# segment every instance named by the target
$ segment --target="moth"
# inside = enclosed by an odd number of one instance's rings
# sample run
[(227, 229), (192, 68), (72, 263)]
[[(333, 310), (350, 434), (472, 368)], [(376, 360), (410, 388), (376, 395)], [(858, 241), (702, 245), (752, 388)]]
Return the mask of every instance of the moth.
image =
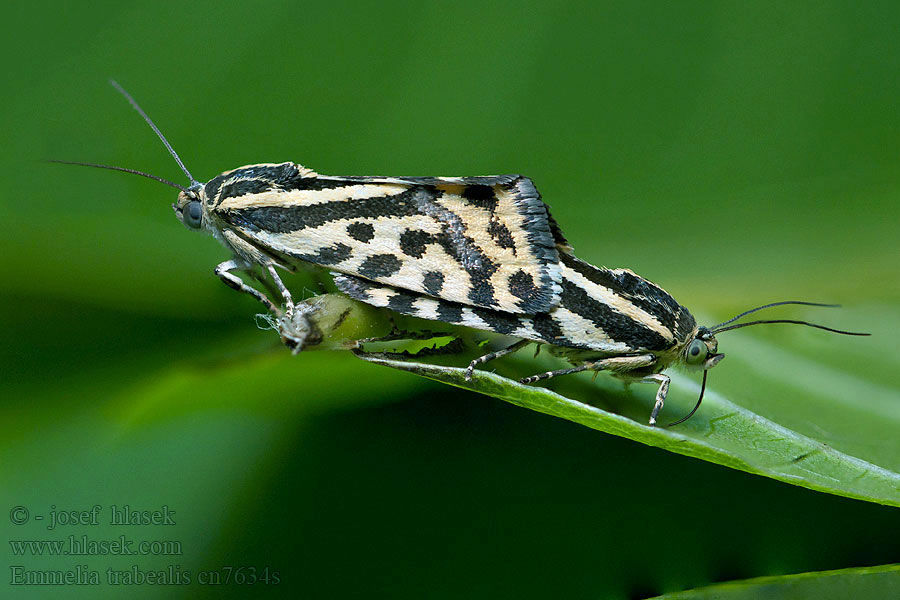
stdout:
[(803, 301), (781, 301), (753, 308), (713, 327), (699, 326), (689, 311), (658, 286), (627, 269), (611, 269), (595, 267), (567, 252), (560, 252), (562, 294), (559, 305), (546, 312), (529, 315), (519, 315), (464, 305), (383, 286), (355, 276), (335, 274), (334, 279), (338, 289), (353, 298), (374, 306), (388, 308), (401, 314), (505, 334), (520, 339), (506, 348), (486, 354), (472, 361), (466, 370), (466, 378), (471, 379), (476, 366), (507, 355), (534, 343), (571, 363), (572, 367), (540, 373), (519, 380), (526, 384), (583, 371), (606, 371), (628, 383), (652, 383), (658, 386), (648, 424), (655, 425), (668, 393), (671, 378), (661, 372), (675, 365), (703, 372), (700, 395), (691, 413), (667, 426), (678, 425), (694, 415), (701, 405), (706, 386), (708, 370), (717, 365), (726, 355), (718, 352), (717, 334), (751, 325), (781, 323), (804, 325), (839, 334), (865, 336), (870, 334), (844, 331), (800, 320), (772, 319), (735, 323), (746, 315), (780, 305), (837, 306)]
[(560, 275), (555, 244), (557, 227), (530, 179), (519, 175), (476, 177), (394, 177), (324, 176), (293, 162), (254, 164), (226, 171), (205, 183), (197, 182), (150, 118), (120, 85), (111, 82), (158, 135), (191, 183), (185, 187), (156, 176), (126, 168), (86, 163), (58, 162), (118, 170), (148, 177), (181, 190), (173, 207), (178, 219), (189, 229), (205, 231), (218, 239), (234, 257), (218, 265), (214, 271), (227, 285), (254, 296), (276, 315), (282, 312), (277, 304), (234, 274), (260, 267), (267, 272), (288, 313), (293, 311), (293, 300), (276, 269), (291, 271), (302, 265), (312, 264), (438, 298), (515, 314), (547, 311), (559, 302)]
[[(353, 299), (405, 315), (509, 335), (519, 340), (506, 348), (473, 360), (466, 371), (470, 378), (475, 367), (537, 342), (573, 366), (521, 379), (525, 384), (582, 371), (607, 371), (627, 381), (658, 385), (649, 424), (654, 425), (668, 393), (670, 378), (661, 372), (676, 364), (703, 370), (703, 386), (694, 413), (702, 401), (707, 371), (722, 360), (715, 334), (760, 323), (795, 323), (849, 335), (863, 335), (796, 320), (768, 320), (731, 324), (754, 311), (785, 304), (824, 305), (793, 300), (760, 306), (713, 327), (698, 326), (693, 316), (664, 290), (629, 270), (600, 268), (578, 259), (529, 178), (519, 175), (476, 177), (396, 177), (324, 176), (294, 162), (254, 164), (227, 171), (202, 184), (193, 177), (153, 121), (117, 82), (111, 82), (156, 133), (191, 183), (186, 187), (147, 173), (122, 167), (67, 161), (52, 161), (122, 171), (150, 178), (181, 190), (172, 208), (185, 227), (213, 234), (231, 253), (232, 258), (219, 264), (214, 271), (228, 286), (255, 297), (274, 314), (284, 340), (291, 340), (291, 330), (309, 332), (295, 323), (294, 299), (278, 273), (312, 265), (329, 269), (339, 290)], [(262, 283), (278, 302), (237, 276), (242, 271)]]

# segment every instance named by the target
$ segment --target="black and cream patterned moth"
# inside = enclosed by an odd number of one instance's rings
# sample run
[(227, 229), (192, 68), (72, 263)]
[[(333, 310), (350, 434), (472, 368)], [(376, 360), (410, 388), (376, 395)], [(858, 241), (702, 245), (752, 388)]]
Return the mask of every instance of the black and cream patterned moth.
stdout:
[(562, 292), (559, 305), (546, 312), (529, 315), (519, 315), (464, 305), (387, 287), (355, 276), (333, 274), (338, 289), (353, 298), (374, 306), (388, 308), (399, 313), (509, 335), (520, 340), (503, 349), (486, 354), (472, 361), (467, 368), (467, 379), (471, 378), (476, 366), (517, 351), (533, 342), (547, 347), (550, 353), (571, 363), (573, 367), (540, 373), (519, 380), (525, 384), (584, 371), (606, 371), (628, 383), (654, 383), (658, 388), (648, 424), (655, 425), (668, 393), (670, 377), (661, 372), (675, 365), (704, 372), (700, 395), (690, 414), (668, 425), (680, 424), (692, 416), (701, 405), (708, 371), (726, 356), (718, 351), (716, 334), (745, 326), (769, 323), (799, 324), (845, 335), (870, 335), (839, 330), (799, 320), (775, 319), (734, 323), (740, 318), (763, 309), (784, 305), (837, 306), (803, 301), (781, 301), (754, 308), (713, 327), (699, 326), (689, 311), (658, 286), (626, 269), (598, 268), (562, 250), (559, 254), (562, 270)]
[[(193, 178), (160, 131), (126, 91), (112, 82), (158, 135), (190, 181), (186, 187), (143, 172), (114, 166), (56, 161), (123, 171), (155, 179), (180, 190), (173, 210), (187, 228), (211, 233), (233, 254), (214, 270), (225, 283), (260, 300), (282, 325), (294, 322), (294, 300), (277, 272), (312, 265), (331, 270), (337, 288), (350, 298), (405, 315), (493, 332), (518, 338), (510, 347), (482, 356), (469, 364), (468, 375), (479, 365), (537, 342), (573, 366), (524, 378), (523, 384), (581, 371), (607, 371), (626, 381), (652, 383), (658, 386), (649, 424), (654, 425), (665, 400), (670, 380), (662, 371), (677, 364), (704, 371), (703, 386), (692, 416), (702, 400), (707, 371), (725, 356), (719, 353), (716, 333), (760, 323), (796, 323), (847, 335), (863, 335), (796, 320), (764, 320), (733, 324), (737, 319), (758, 310), (784, 304), (825, 305), (794, 301), (779, 302), (752, 309), (714, 327), (699, 327), (691, 313), (661, 288), (627, 269), (598, 268), (576, 257), (530, 179), (520, 175), (473, 177), (396, 177), (324, 176), (293, 162), (256, 164), (227, 171), (202, 184)], [(259, 280), (278, 301), (244, 282), (235, 272), (244, 272)]]

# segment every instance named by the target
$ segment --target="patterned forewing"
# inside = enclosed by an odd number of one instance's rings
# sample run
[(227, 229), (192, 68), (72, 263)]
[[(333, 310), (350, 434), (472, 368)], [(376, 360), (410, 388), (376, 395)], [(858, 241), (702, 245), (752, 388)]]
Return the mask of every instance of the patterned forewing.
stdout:
[(280, 165), (256, 165), (225, 173), (206, 184), (207, 202), (223, 224), (260, 249), (402, 289), (462, 304), (514, 313), (544, 313), (560, 302), (560, 266), (549, 214), (531, 180), (517, 175), (490, 177), (445, 178), (323, 177), (290, 162)]

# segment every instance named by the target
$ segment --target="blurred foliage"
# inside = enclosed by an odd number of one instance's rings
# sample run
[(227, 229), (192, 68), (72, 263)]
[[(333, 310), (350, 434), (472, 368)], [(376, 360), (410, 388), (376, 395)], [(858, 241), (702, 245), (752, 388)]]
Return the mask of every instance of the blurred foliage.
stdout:
[[(896, 470), (900, 301), (900, 146), (898, 8), (894, 2), (492, 3), (95, 3), (90, 6), (41, 1), (7, 6), (2, 44), (7, 91), (0, 101), (4, 130), (0, 203), (0, 314), (4, 314), (0, 398), (0, 496), (4, 510), (23, 504), (33, 512), (127, 503), (149, 509), (166, 504), (179, 512), (172, 530), (125, 528), (129, 536), (182, 540), (183, 557), (4, 557), (5, 563), (44, 568), (158, 566), (268, 565), (283, 575), (278, 587), (67, 588), (68, 597), (272, 596), (454, 597), (541, 596), (639, 598), (737, 579), (899, 562), (897, 510), (799, 489), (651, 448), (334, 353), (290, 354), (252, 320), (259, 307), (217, 282), (211, 269), (227, 255), (213, 240), (186, 232), (171, 215), (172, 189), (136, 177), (42, 163), (48, 157), (135, 167), (180, 182), (183, 176), (155, 137), (105, 81), (114, 76), (141, 102), (200, 180), (248, 162), (295, 160), (326, 174), (462, 175), (519, 172), (532, 176), (582, 259), (632, 269), (665, 287), (703, 322), (718, 322), (750, 306), (787, 298), (840, 302), (845, 309), (816, 313), (816, 321), (875, 333), (862, 341), (794, 328), (754, 328), (722, 336), (726, 359), (710, 376), (711, 391), (835, 450)], [(37, 524), (15, 526), (4, 520), (5, 539), (56, 539)], [(123, 530), (104, 526), (64, 532), (114, 538)], [(598, 397), (630, 398), (600, 377)], [(300, 276), (290, 282), (298, 297), (318, 288)], [(690, 394), (673, 393), (672, 414), (690, 405)], [(41, 597), (45, 589), (10, 588), (20, 597)]]

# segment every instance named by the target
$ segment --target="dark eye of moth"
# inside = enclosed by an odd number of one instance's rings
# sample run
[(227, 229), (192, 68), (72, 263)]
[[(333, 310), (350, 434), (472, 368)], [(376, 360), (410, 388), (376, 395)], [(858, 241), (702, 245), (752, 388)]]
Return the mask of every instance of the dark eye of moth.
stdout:
[(708, 353), (706, 345), (700, 339), (694, 339), (688, 349), (686, 360), (688, 364), (698, 364), (705, 360)]
[(184, 212), (184, 220), (191, 228), (200, 228), (201, 224), (201, 217), (202, 213), (200, 203), (199, 201), (191, 201), (187, 206)]

